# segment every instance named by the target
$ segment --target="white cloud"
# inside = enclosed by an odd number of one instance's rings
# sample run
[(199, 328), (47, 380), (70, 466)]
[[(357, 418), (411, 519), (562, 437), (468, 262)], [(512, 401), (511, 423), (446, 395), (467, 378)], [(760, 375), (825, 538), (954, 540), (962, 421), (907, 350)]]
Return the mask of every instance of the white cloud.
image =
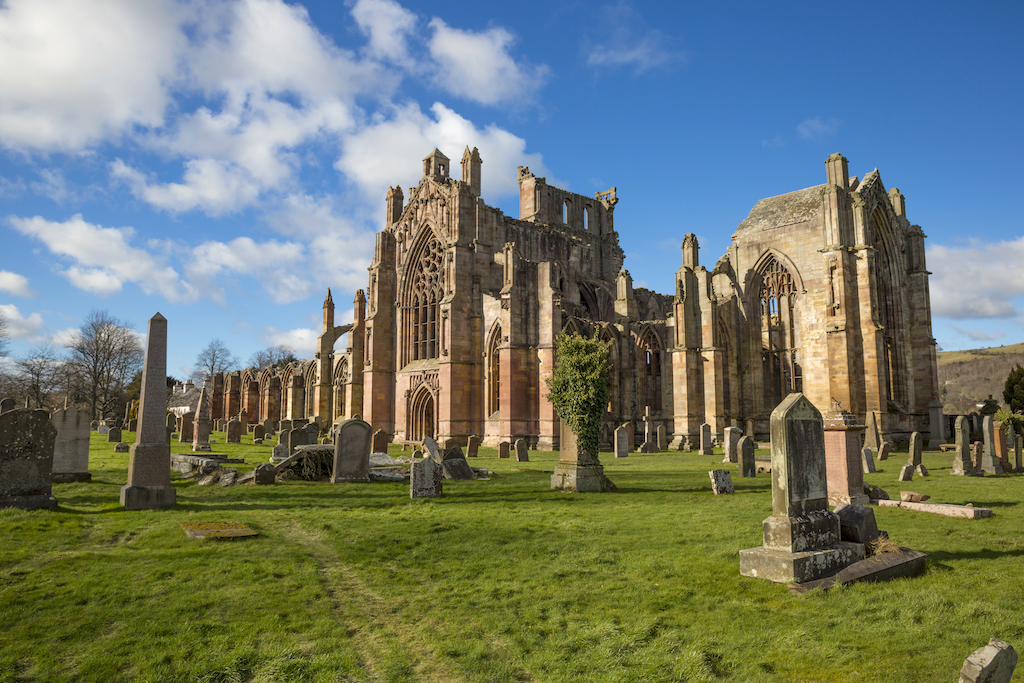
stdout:
[(417, 19), (416, 15), (392, 0), (358, 0), (352, 8), (352, 15), (361, 30), (369, 39), (368, 53), (377, 58), (390, 61), (403, 66), (412, 66), (413, 62), (409, 55), (407, 42), (416, 27)]
[(59, 330), (49, 335), (48, 340), (51, 344), (60, 347), (66, 347), (74, 341), (79, 332), (79, 328), (64, 328), (66, 329)]
[(486, 105), (495, 105), (523, 100), (529, 101), (547, 79), (550, 70), (545, 66), (529, 67), (518, 63), (510, 56), (509, 49), (514, 41), (514, 36), (503, 28), (492, 28), (479, 33), (450, 27), (436, 16), (428, 23), (433, 32), (428, 41), (429, 51), (436, 64), (435, 82), (452, 94)]
[(25, 276), (12, 272), (4, 270), (0, 270), (0, 291), (8, 293), (15, 296), (26, 297), (32, 297), (36, 294), (29, 286), (29, 281)]
[(11, 148), (50, 151), (77, 151), (101, 139), (118, 138), (134, 126), (160, 126), (164, 121), (164, 113), (170, 101), (167, 84), (174, 79), (181, 49), (187, 41), (180, 27), (187, 5), (169, 0), (107, 0), (87, 3), (80, 0), (8, 0), (0, 9), (0, 62), (10, 66), (0, 70), (0, 143)]
[(600, 22), (595, 36), (586, 40), (591, 44), (588, 50), (587, 65), (593, 67), (630, 67), (638, 75), (657, 68), (682, 64), (686, 61), (683, 53), (673, 48), (671, 39), (660, 30), (650, 27), (632, 6), (624, 2), (614, 5), (603, 6), (600, 11)]
[(927, 260), (929, 268), (933, 273), (930, 278), (932, 315), (956, 319), (1013, 318), (1021, 315), (1022, 306), (1018, 298), (1024, 294), (1024, 270), (1020, 265), (1024, 260), (1024, 235), (1013, 240), (990, 243), (975, 241), (964, 247), (950, 247), (934, 244), (927, 247)]
[(804, 120), (796, 128), (798, 136), (805, 140), (817, 140), (834, 135), (839, 130), (840, 122), (833, 118), (823, 119), (819, 116), (815, 116)]
[(962, 328), (952, 324), (949, 324), (950, 329), (957, 333), (968, 337), (973, 341), (989, 341), (1006, 337), (1006, 333), (1000, 330), (990, 333), (979, 330), (971, 330)]
[[(527, 165), (540, 176), (546, 172), (541, 154), (525, 153), (526, 141), (492, 124), (479, 130), (472, 122), (439, 103), (432, 105), (429, 117), (414, 102), (394, 109), (389, 118), (379, 117), (370, 125), (355, 134), (346, 137), (343, 152), (335, 167), (357, 183), (366, 196), (380, 202), (382, 211), (387, 187), (398, 183), (404, 186), (416, 185), (422, 176), (422, 166), (418, 161), (436, 147), (451, 158), (453, 166), (457, 169), (466, 145), (479, 148), (482, 159), (482, 193), (486, 199), (518, 195), (517, 165)], [(413, 150), (423, 150), (413, 158)]]
[(290, 349), (299, 357), (308, 356), (316, 352), (316, 341), (321, 331), (305, 328), (298, 328), (290, 330), (279, 330), (273, 327), (264, 327), (261, 331), (259, 336), (269, 346), (284, 346)]
[(0, 313), (5, 318), (7, 334), (13, 339), (22, 339), (30, 341), (38, 341), (42, 339), (45, 325), (40, 314), (36, 312), (25, 317), (14, 304), (0, 304)]
[(306, 298), (313, 291), (312, 282), (296, 273), (305, 271), (306, 259), (304, 247), (300, 243), (271, 240), (259, 244), (248, 237), (239, 237), (229, 242), (207, 241), (192, 249), (192, 258), (186, 269), (190, 280), (202, 285), (212, 298), (224, 301), (224, 293), (216, 289), (214, 279), (224, 271), (251, 276), (258, 280), (265, 291), (271, 295), (276, 303), (282, 304)]
[(78, 288), (101, 295), (107, 295), (118, 292), (126, 282), (136, 284), (147, 294), (158, 292), (171, 301), (193, 301), (199, 294), (189, 283), (182, 280), (174, 269), (166, 265), (146, 251), (129, 245), (135, 231), (131, 228), (107, 228), (86, 222), (80, 214), (62, 222), (49, 221), (38, 216), (31, 218), (8, 217), (9, 224), (20, 232), (43, 242), (53, 253), (70, 259), (74, 264), (62, 273)]
[(114, 178), (126, 181), (134, 194), (156, 207), (175, 212), (186, 211), (195, 208), (201, 208), (211, 215), (221, 215), (247, 206), (257, 199), (261, 186), (243, 169), (225, 162), (206, 158), (186, 161), (183, 183), (151, 184), (143, 173), (128, 166), (119, 158), (110, 164), (110, 172)]

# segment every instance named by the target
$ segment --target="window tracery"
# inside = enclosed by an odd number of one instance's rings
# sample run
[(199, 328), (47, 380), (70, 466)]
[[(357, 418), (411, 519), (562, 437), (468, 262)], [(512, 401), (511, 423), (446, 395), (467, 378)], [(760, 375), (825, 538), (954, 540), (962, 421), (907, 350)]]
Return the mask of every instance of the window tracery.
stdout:
[(789, 393), (802, 391), (802, 373), (796, 339), (795, 307), (797, 292), (792, 274), (774, 256), (770, 254), (760, 269), (761, 283), (758, 294), (761, 310), (761, 339), (765, 402), (769, 409), (779, 404)]
[(402, 310), (402, 319), (405, 341), (403, 362), (408, 363), (413, 361), (439, 357), (439, 329), (442, 323), (440, 304), (444, 294), (444, 278), (445, 252), (437, 238), (431, 237), (421, 249), (412, 268), (409, 285), (406, 289)]

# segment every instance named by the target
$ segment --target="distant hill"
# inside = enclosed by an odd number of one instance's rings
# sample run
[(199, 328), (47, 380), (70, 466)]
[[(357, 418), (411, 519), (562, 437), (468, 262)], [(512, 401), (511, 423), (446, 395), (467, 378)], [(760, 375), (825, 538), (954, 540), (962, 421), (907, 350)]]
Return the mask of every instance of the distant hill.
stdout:
[(964, 414), (975, 410), (975, 406), (990, 395), (1002, 405), (1002, 394), (1007, 374), (1018, 364), (1024, 365), (1024, 343), (981, 349), (940, 352), (937, 356), (939, 385), (944, 414)]

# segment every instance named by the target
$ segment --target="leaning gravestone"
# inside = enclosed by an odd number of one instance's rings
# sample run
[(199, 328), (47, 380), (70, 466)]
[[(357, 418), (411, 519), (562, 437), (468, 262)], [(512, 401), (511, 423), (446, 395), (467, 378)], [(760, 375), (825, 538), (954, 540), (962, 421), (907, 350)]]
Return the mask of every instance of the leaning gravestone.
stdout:
[(614, 457), (619, 458), (623, 458), (628, 457), (629, 447), (629, 431), (624, 424), (614, 430)]
[(529, 460), (528, 449), (527, 442), (523, 439), (516, 439), (515, 444), (516, 460), (519, 462), (528, 462)]
[(874, 451), (878, 451), (881, 447), (882, 442), (876, 414), (873, 412), (868, 412), (866, 420), (866, 429), (864, 441), (864, 447), (870, 448)]
[(443, 495), (443, 466), (429, 457), (411, 463), (410, 486), (410, 498), (425, 497), (434, 497)]
[(864, 448), (862, 451), (862, 466), (864, 474), (874, 473), (876, 470), (872, 452), (870, 448)]
[(15, 507), (29, 510), (42, 508), (56, 509), (57, 501), (52, 495), (52, 469), (57, 431), (46, 410), (24, 409), (13, 409), (0, 414), (0, 507)]
[(840, 541), (839, 518), (828, 509), (828, 496), (823, 419), (821, 414), (801, 392), (789, 395), (771, 414), (772, 485), (772, 515), (763, 521), (763, 546), (739, 551), (741, 574), (782, 583), (802, 583), (833, 574), (849, 564), (865, 558), (864, 545)]
[(1015, 668), (1018, 661), (1018, 655), (1012, 646), (1001, 640), (993, 637), (986, 646), (980, 648), (973, 653), (964, 661), (960, 674), (959, 683), (1010, 683)]
[(54, 412), (50, 417), (57, 430), (52, 469), (52, 480), (59, 483), (91, 481), (91, 475), (88, 470), (90, 430), (87, 414), (74, 407), (69, 407)]
[(117, 428), (111, 428), (107, 434), (107, 441), (110, 443), (118, 443), (122, 441), (121, 429)]
[(194, 434), (193, 422), (195, 417), (195, 412), (190, 411), (183, 414), (178, 420), (179, 443), (187, 443), (192, 441)]
[(467, 457), (478, 457), (478, 451), (482, 440), (480, 436), (473, 435), (469, 437), (468, 442), (467, 453)]
[(884, 461), (888, 459), (889, 454), (891, 450), (891, 445), (889, 441), (885, 441), (879, 446), (878, 453), (878, 461)]
[(141, 393), (138, 411), (139, 428), (136, 434), (136, 440), (130, 449), (127, 483), (120, 489), (120, 504), (127, 509), (134, 510), (173, 506), (176, 502), (176, 490), (170, 481), (170, 446), (166, 439), (165, 415), (167, 411), (166, 378), (167, 322), (161, 314), (157, 313), (149, 320), (146, 351), (141, 381)]
[[(475, 477), (472, 469), (464, 458), (460, 457), (446, 457), (442, 463), (443, 475), (446, 479), (461, 480), (473, 480)], [(448, 453), (452, 453), (454, 449), (448, 451)]]
[(911, 434), (909, 448), (909, 460), (908, 464), (912, 466), (920, 476), (928, 476), (928, 472), (922, 461), (923, 439), (921, 434), (915, 431)]
[(358, 419), (348, 419), (341, 423), (335, 431), (334, 458), (334, 464), (331, 483), (348, 482), (369, 482), (369, 463), (372, 437), (371, 433), (372, 429), (370, 424)]
[(740, 477), (747, 478), (756, 476), (755, 449), (755, 442), (751, 437), (743, 436), (737, 440), (736, 449), (739, 454), (737, 458), (738, 460)]
[(443, 462), (443, 455), (436, 441), (433, 437), (427, 436), (422, 439), (422, 444), (429, 458), (438, 463)]
[(225, 443), (241, 443), (242, 425), (238, 419), (232, 418), (227, 423), (225, 434)]
[(723, 463), (739, 463), (739, 458), (738, 443), (743, 434), (738, 428), (730, 427), (724, 428), (724, 452)]
[(713, 454), (713, 445), (710, 424), (705, 423), (700, 426), (700, 455), (709, 455)]
[(955, 456), (951, 467), (950, 474), (962, 476), (972, 474), (974, 469), (970, 453), (970, 431), (969, 423), (966, 417), (962, 415), (956, 418), (954, 430), (955, 432)]
[(730, 474), (725, 470), (718, 469), (709, 471), (709, 475), (712, 485), (714, 495), (733, 494), (735, 490)]

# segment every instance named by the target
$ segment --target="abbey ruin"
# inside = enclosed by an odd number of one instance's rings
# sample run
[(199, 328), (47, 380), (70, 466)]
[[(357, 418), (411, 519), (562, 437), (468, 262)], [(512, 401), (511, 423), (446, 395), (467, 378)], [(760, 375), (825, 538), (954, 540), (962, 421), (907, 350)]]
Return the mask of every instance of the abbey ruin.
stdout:
[[(481, 156), (467, 147), (461, 161), (461, 180), (452, 177), (449, 159), (436, 149), (423, 160), (423, 178), (405, 197), (400, 186), (388, 189), (385, 227), (377, 235), (367, 290), (355, 293), (355, 323), (335, 326), (333, 301), (328, 291), (316, 357), (281, 368), (216, 375), (211, 382), (213, 418), (245, 413), (251, 421), (317, 418), (323, 423), (357, 415), (401, 441), (417, 441), (428, 435), (465, 444), (471, 434), (491, 445), (524, 437), (536, 449), (558, 448), (559, 421), (547, 399), (544, 379), (552, 372), (555, 338), (565, 329), (610, 342), (610, 397), (605, 420), (606, 444), (618, 425), (633, 425), (635, 442), (641, 441), (641, 419), (666, 428), (672, 449), (688, 448), (706, 422), (719, 437), (731, 425), (761, 439), (768, 434), (770, 413), (790, 392), (802, 392), (823, 412), (836, 400), (864, 424), (871, 412), (887, 439), (921, 431), (937, 442), (942, 434), (923, 230), (906, 219), (904, 198), (896, 188), (887, 191), (877, 170), (861, 178), (849, 176), (846, 159), (837, 153), (826, 160), (825, 183), (759, 201), (732, 234), (732, 247), (711, 267), (701, 264), (696, 236), (685, 234), (673, 293), (664, 294), (633, 287), (614, 226), (616, 188), (588, 197), (553, 187), (524, 167), (519, 167), (520, 218), (509, 218), (481, 198)], [(347, 347), (334, 348), (347, 333)]]

